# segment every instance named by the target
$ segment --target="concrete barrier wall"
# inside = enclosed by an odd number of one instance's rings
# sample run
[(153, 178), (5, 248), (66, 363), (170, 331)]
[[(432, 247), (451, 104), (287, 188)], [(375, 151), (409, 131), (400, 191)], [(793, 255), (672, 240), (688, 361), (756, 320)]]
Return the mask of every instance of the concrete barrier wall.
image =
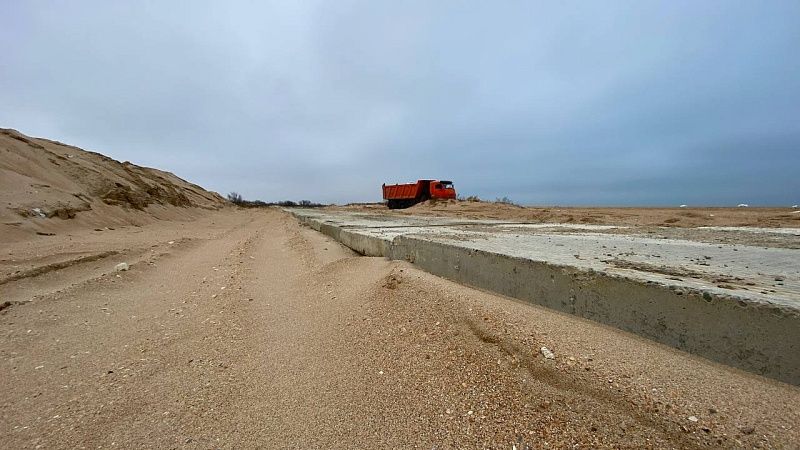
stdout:
[(370, 236), (349, 231), (345, 229), (340, 229), (338, 236), (338, 240), (343, 244), (360, 254), (366, 256), (386, 256), (390, 251), (391, 242), (386, 240)]
[(322, 223), (321, 221), (317, 220), (305, 215), (296, 213), (295, 211), (287, 210), (283, 210), (288, 212), (302, 224), (306, 225), (317, 231), (320, 231), (320, 227)]
[(427, 272), (455, 281), (612, 326), (718, 362), (800, 386), (800, 316), (796, 311), (770, 304), (739, 301), (734, 298), (601, 273), (482, 251), (410, 236), (399, 236), (390, 241), (353, 230), (296, 215), (300, 220), (361, 254), (409, 261)]
[(389, 241), (360, 233), (352, 232), (342, 227), (333, 225), (290, 211), (290, 213), (302, 223), (307, 225), (313, 229), (331, 237), (360, 254), (366, 256), (385, 256), (389, 254), (389, 247), (391, 244)]

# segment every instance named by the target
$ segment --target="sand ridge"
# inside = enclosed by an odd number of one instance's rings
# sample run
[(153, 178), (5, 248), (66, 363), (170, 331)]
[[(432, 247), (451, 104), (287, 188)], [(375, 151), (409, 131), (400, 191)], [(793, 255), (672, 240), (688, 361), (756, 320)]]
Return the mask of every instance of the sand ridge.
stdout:
[(168, 172), (139, 166), (128, 162), (120, 162), (106, 156), (54, 141), (30, 137), (11, 129), (0, 129), (0, 226), (7, 240), (29, 239), (35, 233), (47, 234), (82, 228), (142, 224), (160, 218), (189, 220), (198, 209), (216, 209), (226, 206), (226, 201), (219, 194), (207, 191)]

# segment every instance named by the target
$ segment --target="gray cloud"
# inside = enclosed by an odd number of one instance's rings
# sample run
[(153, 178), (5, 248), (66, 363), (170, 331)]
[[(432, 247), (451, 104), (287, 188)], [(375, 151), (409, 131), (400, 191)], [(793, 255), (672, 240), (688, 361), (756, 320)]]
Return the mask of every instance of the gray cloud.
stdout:
[(0, 17), (0, 41), (6, 51), (0, 66), (0, 125), (107, 153), (115, 158), (163, 168), (222, 193), (237, 190), (252, 199), (305, 198), (329, 202), (378, 200), (380, 182), (432, 177), (452, 178), (461, 192), (490, 198), (506, 195), (520, 202), (546, 204), (791, 204), (800, 202), (800, 55), (800, 4), (794, 1), (752, 2), (586, 2), (558, 5), (546, 2), (338, 2), (138, 3), (86, 1), (6, 4)]

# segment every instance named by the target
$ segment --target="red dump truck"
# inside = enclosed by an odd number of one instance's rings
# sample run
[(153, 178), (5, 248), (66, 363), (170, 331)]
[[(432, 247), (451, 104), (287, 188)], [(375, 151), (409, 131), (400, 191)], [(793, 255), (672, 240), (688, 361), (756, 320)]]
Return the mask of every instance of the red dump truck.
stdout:
[(387, 201), (387, 206), (391, 209), (407, 208), (417, 203), (430, 199), (456, 199), (456, 192), (451, 181), (423, 179), (413, 183), (388, 185), (382, 184), (383, 199)]

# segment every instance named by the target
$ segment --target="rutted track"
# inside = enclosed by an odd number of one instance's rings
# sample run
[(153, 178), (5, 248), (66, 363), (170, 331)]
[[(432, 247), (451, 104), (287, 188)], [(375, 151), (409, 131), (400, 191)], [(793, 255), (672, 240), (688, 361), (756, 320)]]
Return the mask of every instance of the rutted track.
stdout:
[(0, 278), (0, 285), (26, 278), (34, 277), (65, 268), (84, 263), (95, 261), (115, 255), (120, 252), (112, 250), (75, 258), (39, 266), (28, 270), (20, 271), (7, 277)]

